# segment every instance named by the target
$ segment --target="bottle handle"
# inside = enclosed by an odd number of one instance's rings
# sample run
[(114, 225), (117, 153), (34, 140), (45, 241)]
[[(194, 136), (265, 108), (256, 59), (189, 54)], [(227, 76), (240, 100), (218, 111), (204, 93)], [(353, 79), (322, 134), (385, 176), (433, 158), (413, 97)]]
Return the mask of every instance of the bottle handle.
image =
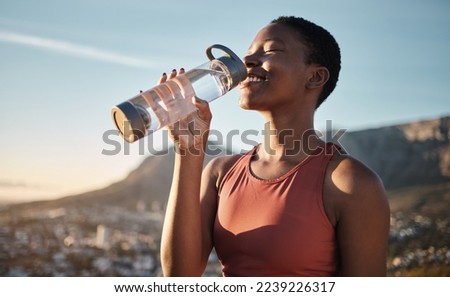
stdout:
[(227, 47), (219, 44), (216, 44), (212, 45), (206, 49), (206, 53), (209, 60), (213, 60), (217, 58), (213, 55), (212, 51), (214, 48), (219, 49), (226, 53), (227, 54), (233, 59), (239, 61), (240, 61), (240, 58), (231, 50)]

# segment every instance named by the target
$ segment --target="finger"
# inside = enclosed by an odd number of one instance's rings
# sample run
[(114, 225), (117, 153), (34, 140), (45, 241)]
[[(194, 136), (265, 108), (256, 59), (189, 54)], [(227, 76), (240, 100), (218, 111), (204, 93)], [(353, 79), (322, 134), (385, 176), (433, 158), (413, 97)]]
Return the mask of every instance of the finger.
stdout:
[(164, 72), (160, 78), (158, 82), (158, 84), (165, 83), (163, 82), (167, 81), (167, 74)]
[(169, 79), (170, 79), (174, 78), (177, 74), (177, 70), (175, 69), (173, 69), (169, 75)]
[(179, 72), (177, 73), (180, 75), (185, 73), (185, 69), (184, 68), (180, 68)]
[(207, 121), (211, 120), (212, 116), (211, 109), (210, 111), (209, 103), (206, 101), (198, 98), (194, 96), (193, 99), (193, 103), (198, 110), (199, 111), (198, 113), (201, 119)]

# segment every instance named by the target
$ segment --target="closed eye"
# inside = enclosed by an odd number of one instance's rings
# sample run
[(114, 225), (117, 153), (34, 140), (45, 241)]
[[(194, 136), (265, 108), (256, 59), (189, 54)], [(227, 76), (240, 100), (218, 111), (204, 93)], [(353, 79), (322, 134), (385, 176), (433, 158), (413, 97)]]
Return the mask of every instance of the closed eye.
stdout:
[(267, 53), (275, 52), (279, 52), (282, 50), (278, 49), (268, 49), (264, 51)]

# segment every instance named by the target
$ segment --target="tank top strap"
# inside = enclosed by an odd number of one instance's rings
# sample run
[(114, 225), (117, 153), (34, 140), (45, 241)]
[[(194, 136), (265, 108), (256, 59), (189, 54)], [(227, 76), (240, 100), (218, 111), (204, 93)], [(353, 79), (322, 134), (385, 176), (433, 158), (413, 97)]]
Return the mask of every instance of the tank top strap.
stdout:
[(258, 145), (257, 145), (252, 148), (252, 149), (245, 153), (241, 155), (227, 171), (221, 179), (218, 188), (218, 192), (220, 193), (222, 189), (222, 187), (224, 183), (232, 173), (237, 171), (244, 170), (249, 163), (250, 159), (255, 153), (258, 147)]
[(321, 157), (319, 158), (320, 166), (320, 171), (325, 172), (327, 168), (328, 164), (336, 152), (338, 152), (342, 151), (341, 147), (340, 146), (336, 144), (331, 142), (327, 142), (322, 149)]
[(331, 157), (333, 156), (335, 152), (340, 151), (343, 149), (338, 145), (332, 142), (328, 142), (326, 143), (325, 144), (325, 151), (326, 155)]

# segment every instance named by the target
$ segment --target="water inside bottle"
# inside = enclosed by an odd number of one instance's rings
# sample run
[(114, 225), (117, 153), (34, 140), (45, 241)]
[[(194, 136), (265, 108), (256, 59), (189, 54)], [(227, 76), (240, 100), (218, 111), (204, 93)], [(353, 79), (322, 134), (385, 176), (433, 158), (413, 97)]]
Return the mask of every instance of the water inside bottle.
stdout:
[(196, 97), (210, 102), (215, 99), (225, 94), (230, 88), (230, 82), (227, 75), (221, 70), (203, 69), (194, 69), (185, 74), (186, 76), (192, 84)]
[[(228, 78), (223, 72), (215, 70), (205, 69), (194, 69), (183, 75), (178, 76), (139, 95), (131, 100), (135, 102), (138, 101), (141, 108), (140, 113), (145, 110), (147, 114), (143, 116), (148, 132), (151, 133), (169, 124), (172, 124), (196, 111), (195, 107), (192, 103), (192, 99), (194, 95), (199, 98), (207, 101), (211, 101), (221, 96), (227, 92), (228, 84)], [(141, 97), (137, 101), (137, 97)]]

